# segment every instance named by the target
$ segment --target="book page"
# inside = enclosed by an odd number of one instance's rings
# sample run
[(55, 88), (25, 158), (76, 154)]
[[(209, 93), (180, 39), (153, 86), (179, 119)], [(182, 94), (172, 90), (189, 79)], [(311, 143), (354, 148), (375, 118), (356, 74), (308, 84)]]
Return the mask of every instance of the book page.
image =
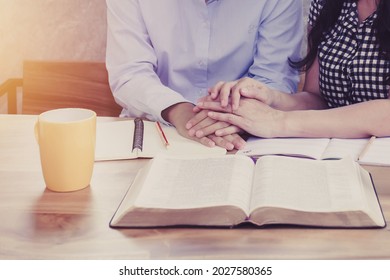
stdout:
[(238, 151), (237, 154), (242, 154), (247, 156), (256, 157), (267, 155), (282, 155), (300, 157), (306, 157), (314, 159), (320, 159), (330, 140), (331, 139), (325, 138), (274, 138), (270, 139), (254, 137), (250, 137), (247, 141), (246, 145), (243, 149)]
[(255, 173), (252, 197), (252, 209), (262, 206), (268, 206), (285, 208), (303, 211), (318, 212), (355, 210), (361, 209), (364, 199), (362, 190), (356, 168), (357, 164), (348, 158), (340, 160), (318, 161), (296, 158), (270, 156), (259, 159), (255, 168)]
[(363, 150), (369, 139), (365, 138), (357, 139), (348, 139), (332, 138), (328, 146), (322, 156), (322, 159), (338, 159), (342, 158), (349, 157), (356, 161)]
[(147, 121), (144, 120), (143, 123), (144, 123), (144, 127), (143, 146), (142, 152), (140, 152), (138, 156), (141, 157), (148, 158), (152, 158), (156, 155), (162, 151), (166, 150), (167, 148), (164, 143), (159, 134), (155, 122)]
[(359, 163), (364, 164), (371, 165), (390, 166), (390, 137), (384, 137), (382, 138), (376, 138), (371, 144), (368, 148), (367, 152), (363, 155), (363, 157), (359, 159)]
[[(164, 132), (170, 144), (167, 148), (163, 149), (162, 153), (175, 156), (176, 155), (182, 156), (183, 155), (193, 155), (198, 156), (202, 155), (206, 156), (225, 155), (227, 150), (218, 146), (212, 147), (208, 147), (198, 142), (184, 137), (180, 135), (177, 131), (175, 127), (169, 126), (161, 125)], [(159, 136), (160, 142), (161, 140), (161, 136)]]
[(361, 177), (362, 185), (364, 186), (363, 190), (367, 199), (368, 211), (369, 215), (375, 222), (378, 226), (380, 226), (384, 227), (386, 224), (376, 193), (374, 188), (370, 187), (372, 182), (369, 172), (362, 168), (361, 173)]
[(121, 121), (109, 122), (98, 122), (96, 129), (96, 136), (95, 161), (103, 160), (126, 159), (137, 158), (137, 154), (132, 152), (133, 142), (134, 124), (134, 120), (119, 120)]
[(238, 157), (231, 155), (226, 156), (206, 157), (180, 157), (158, 156), (154, 158), (146, 180), (135, 202), (136, 207), (172, 209), (185, 209), (226, 205), (232, 205), (243, 208), (247, 213), (250, 197), (253, 169), (254, 164), (248, 157)]

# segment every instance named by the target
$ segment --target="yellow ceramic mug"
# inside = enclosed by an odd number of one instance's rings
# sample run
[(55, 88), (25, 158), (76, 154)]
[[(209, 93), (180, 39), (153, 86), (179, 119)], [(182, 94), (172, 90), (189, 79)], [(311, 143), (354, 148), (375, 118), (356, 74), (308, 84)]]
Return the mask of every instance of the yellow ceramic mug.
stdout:
[(65, 108), (48, 111), (40, 114), (35, 126), (35, 133), (39, 146), (42, 170), (45, 182), (48, 189), (59, 192), (66, 192), (78, 190), (89, 186), (93, 171), (96, 136), (96, 112), (87, 109), (75, 108)]

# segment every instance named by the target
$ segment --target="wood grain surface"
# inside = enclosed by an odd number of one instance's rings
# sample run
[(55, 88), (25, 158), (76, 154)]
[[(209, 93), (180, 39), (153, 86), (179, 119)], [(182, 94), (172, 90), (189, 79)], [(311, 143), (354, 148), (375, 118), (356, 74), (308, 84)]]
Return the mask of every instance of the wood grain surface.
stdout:
[[(55, 193), (46, 189), (41, 172), (38, 148), (34, 138), (33, 127), (36, 119), (35, 115), (0, 115), (0, 259), (198, 259), (390, 259), (390, 235), (389, 226), (383, 229), (322, 229), (285, 226), (258, 228), (246, 226), (232, 229), (226, 228), (171, 228), (114, 230), (109, 227), (109, 222), (123, 196), (139, 169), (146, 164), (147, 160), (126, 160), (95, 163), (93, 177), (90, 187), (71, 193)], [(367, 167), (373, 176), (387, 223), (390, 217), (390, 169), (382, 167)], [(98, 118), (100, 122), (107, 118)]]

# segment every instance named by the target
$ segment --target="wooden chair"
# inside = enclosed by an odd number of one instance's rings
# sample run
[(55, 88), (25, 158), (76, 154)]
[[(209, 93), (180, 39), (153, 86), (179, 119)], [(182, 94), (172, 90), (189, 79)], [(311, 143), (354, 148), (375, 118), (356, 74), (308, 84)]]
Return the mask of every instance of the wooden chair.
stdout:
[[(69, 107), (79, 107), (92, 109), (100, 116), (119, 116), (121, 107), (115, 102), (108, 84), (108, 76), (107, 71), (103, 62), (74, 62), (40, 61), (25, 61), (23, 69), (23, 79), (10, 79), (0, 86), (0, 96), (8, 92), (8, 113), (14, 114), (17, 112), (16, 91), (16, 87), (23, 87), (23, 91), (22, 114), (38, 114), (51, 109)], [(301, 79), (298, 90), (302, 90), (305, 76), (301, 74)]]
[(23, 86), (23, 80), (19, 78), (11, 78), (6, 81), (2, 84), (0, 86), (0, 97), (6, 95), (7, 95), (7, 109), (9, 114), (16, 114), (17, 112), (17, 89)]
[[(104, 63), (100, 62), (75, 62), (53, 61), (25, 61), (23, 67), (23, 78), (21, 83), (23, 87), (22, 114), (38, 114), (51, 109), (73, 107), (87, 108), (95, 111), (98, 116), (119, 116), (121, 108), (115, 101), (110, 90), (108, 82), (108, 75)], [(8, 99), (8, 107), (9, 113), (15, 113), (9, 105), (17, 102)]]

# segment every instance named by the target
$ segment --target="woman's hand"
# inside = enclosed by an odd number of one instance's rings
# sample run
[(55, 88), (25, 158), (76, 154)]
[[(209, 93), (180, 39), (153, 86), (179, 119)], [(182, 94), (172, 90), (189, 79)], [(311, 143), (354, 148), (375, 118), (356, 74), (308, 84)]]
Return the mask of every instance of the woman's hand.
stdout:
[[(227, 82), (219, 82), (213, 87), (209, 89), (209, 95), (211, 100), (220, 101), (221, 107), (227, 107), (230, 103), (232, 112), (238, 109), (239, 104), (241, 97), (253, 98), (273, 107), (276, 107), (280, 92), (270, 88), (266, 85), (254, 79), (246, 77), (235, 81)], [(198, 100), (201, 102), (206, 101), (205, 98)]]
[[(224, 107), (217, 101), (207, 101), (199, 103), (198, 107), (205, 110), (209, 110), (207, 116), (217, 121), (225, 122), (233, 125), (233, 127), (237, 127), (253, 135), (269, 138), (283, 136), (283, 134), (285, 123), (285, 112), (274, 109), (268, 105), (255, 99), (245, 98), (244, 100), (242, 97), (238, 108), (233, 114), (231, 104)], [(222, 128), (215, 131), (215, 135), (220, 136), (228, 135), (232, 133), (232, 126), (227, 126), (229, 127)]]

